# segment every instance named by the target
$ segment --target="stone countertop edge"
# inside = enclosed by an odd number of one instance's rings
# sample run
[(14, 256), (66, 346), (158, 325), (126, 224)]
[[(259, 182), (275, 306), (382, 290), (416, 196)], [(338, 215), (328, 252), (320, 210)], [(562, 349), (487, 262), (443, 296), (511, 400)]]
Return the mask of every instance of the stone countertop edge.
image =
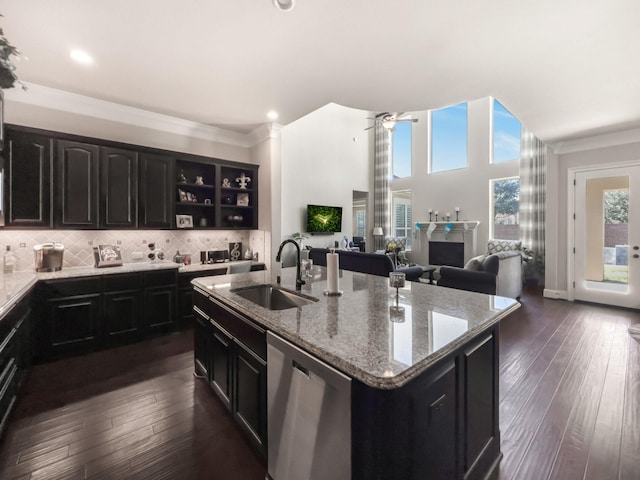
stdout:
[[(120, 266), (98, 268), (93, 266), (89, 266), (65, 268), (55, 272), (46, 272), (24, 271), (2, 274), (2, 282), (0, 286), (0, 320), (18, 303), (24, 298), (39, 281), (80, 278), (90, 276), (120, 274), (171, 269), (177, 269), (179, 273), (195, 273), (203, 271), (227, 268), (229, 263), (181, 265), (171, 261), (165, 261), (156, 263), (144, 262), (126, 263)], [(264, 262), (253, 262), (251, 264), (264, 265)]]
[[(490, 318), (469, 329), (463, 334), (393, 376), (385, 376), (375, 375), (345, 358), (285, 328), (279, 320), (279, 315), (285, 315), (288, 310), (274, 311), (265, 309), (234, 294), (229, 295), (229, 290), (254, 285), (270, 283), (265, 272), (252, 272), (252, 273), (234, 275), (232, 284), (230, 276), (202, 277), (194, 279), (191, 283), (210, 296), (219, 300), (252, 319), (261, 326), (300, 347), (330, 365), (361, 382), (374, 388), (388, 390), (402, 387), (445, 357), (491, 328), (502, 319), (521, 306), (515, 299), (512, 304), (498, 312)], [(455, 294), (489, 297), (491, 296), (472, 292), (463, 292), (443, 287), (427, 286), (436, 289), (441, 289), (441, 294)], [(293, 291), (290, 287), (294, 276), (284, 272), (291, 269), (282, 269), (283, 283), (280, 288)], [(318, 297), (317, 293), (312, 294), (302, 291), (302, 296)], [(340, 301), (348, 299), (350, 292), (345, 292)], [(384, 282), (388, 282), (388, 278), (379, 277)], [(223, 288), (211, 288), (212, 285), (218, 285)], [(323, 302), (321, 297), (318, 303)]]

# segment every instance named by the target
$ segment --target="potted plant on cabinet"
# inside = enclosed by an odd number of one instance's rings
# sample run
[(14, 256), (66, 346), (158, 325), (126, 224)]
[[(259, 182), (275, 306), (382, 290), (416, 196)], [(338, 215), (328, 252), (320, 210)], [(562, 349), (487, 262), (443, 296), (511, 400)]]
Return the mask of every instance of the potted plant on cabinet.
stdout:
[[(15, 72), (16, 67), (12, 60), (12, 57), (20, 58), (20, 53), (15, 46), (13, 46), (5, 36), (1, 27), (0, 29), (0, 89), (6, 89), (14, 87), (16, 82), (20, 83)], [(25, 89), (24, 84), (21, 88)]]
[[(4, 147), (4, 99), (3, 90), (14, 87), (15, 83), (19, 81), (15, 72), (16, 68), (12, 60), (12, 57), (20, 58), (20, 54), (16, 47), (11, 44), (5, 36), (1, 27), (0, 30), (0, 152)], [(0, 170), (2, 167), (2, 161), (0, 158)], [(26, 86), (22, 85), (22, 88), (26, 90)]]

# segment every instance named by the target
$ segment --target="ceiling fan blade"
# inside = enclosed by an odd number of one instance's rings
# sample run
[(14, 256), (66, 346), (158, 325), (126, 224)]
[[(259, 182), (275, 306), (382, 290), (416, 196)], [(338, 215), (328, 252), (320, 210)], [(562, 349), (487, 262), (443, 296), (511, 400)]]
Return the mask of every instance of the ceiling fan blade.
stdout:
[(375, 127), (375, 125), (371, 125), (373, 126), (370, 126), (364, 129), (365, 131)]
[(411, 118), (407, 118), (405, 119), (398, 119), (394, 121), (399, 122), (410, 122), (415, 123), (419, 121), (419, 119)]

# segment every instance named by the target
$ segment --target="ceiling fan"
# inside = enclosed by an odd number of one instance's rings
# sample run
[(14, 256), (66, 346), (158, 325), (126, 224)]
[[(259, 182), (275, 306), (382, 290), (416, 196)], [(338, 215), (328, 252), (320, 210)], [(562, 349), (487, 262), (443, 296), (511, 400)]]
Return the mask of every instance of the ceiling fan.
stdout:
[(379, 114), (374, 118), (368, 117), (370, 119), (374, 119), (375, 123), (369, 127), (365, 128), (366, 131), (372, 128), (377, 125), (381, 125), (389, 131), (393, 131), (396, 123), (403, 122), (409, 122), (414, 123), (418, 122), (418, 118), (400, 118), (403, 112), (398, 112), (392, 113), (387, 112)]

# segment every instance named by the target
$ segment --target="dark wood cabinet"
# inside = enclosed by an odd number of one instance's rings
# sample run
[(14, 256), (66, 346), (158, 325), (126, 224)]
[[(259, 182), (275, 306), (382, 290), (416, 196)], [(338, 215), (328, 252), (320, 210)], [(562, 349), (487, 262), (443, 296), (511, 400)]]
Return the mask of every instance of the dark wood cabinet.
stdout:
[(72, 354), (96, 350), (115, 345), (134, 342), (151, 335), (175, 330), (176, 320), (176, 293), (177, 269), (172, 268), (142, 273), (111, 274), (69, 280), (65, 279), (43, 281), (37, 288), (39, 328), (35, 330), (37, 359), (41, 361)]
[[(195, 306), (197, 326), (194, 341), (199, 349), (208, 348), (207, 355), (201, 352), (197, 354), (195, 364), (196, 372), (202, 372), (199, 362), (208, 361), (208, 380), (212, 389), (232, 414), (237, 423), (246, 434), (259, 453), (266, 457), (267, 448), (266, 355), (266, 331), (246, 317), (209, 298), (205, 292), (195, 289)], [(197, 339), (198, 335), (205, 335), (207, 340)], [(205, 328), (204, 322), (208, 322), (211, 327)]]
[(102, 340), (101, 329), (101, 302), (102, 298), (100, 280), (97, 276), (81, 280), (44, 282), (42, 287), (44, 300), (41, 315), (41, 323), (38, 333), (40, 337), (38, 348), (38, 355), (46, 358), (94, 350), (100, 346)]
[(498, 384), (499, 354), (499, 348), (497, 336), (492, 333), (475, 342), (464, 350), (460, 364), (462, 373), (464, 398), (463, 404), (465, 421), (463, 434), (464, 444), (463, 458), (461, 460), (466, 478), (480, 478), (482, 472), (489, 471), (495, 458), (500, 455), (499, 406), (499, 388)]
[(54, 185), (56, 186), (55, 223), (56, 228), (82, 228), (87, 229), (98, 228), (98, 210), (99, 192), (98, 188), (99, 170), (99, 146), (91, 144), (65, 140), (57, 140), (57, 167), (54, 179)]
[(51, 179), (53, 160), (53, 140), (49, 137), (36, 133), (24, 132), (7, 127), (4, 156), (5, 160), (4, 190), (5, 220), (5, 225), (9, 227), (29, 227), (48, 228), (52, 226)]
[(234, 344), (233, 356), (235, 376), (234, 381), (233, 413), (240, 426), (244, 429), (254, 443), (262, 452), (266, 453), (267, 425), (267, 403), (266, 398), (267, 384), (267, 363), (237, 340)]
[[(356, 381), (352, 381), (352, 431), (358, 432), (358, 442), (352, 443), (352, 466), (355, 478), (376, 478), (394, 480), (433, 478), (479, 479), (491, 477), (488, 473), (495, 472), (500, 456), (500, 440), (498, 414), (498, 325), (483, 336), (455, 350), (408, 384), (393, 390), (379, 390)], [(386, 451), (384, 456), (379, 455), (379, 451)]]
[(194, 357), (195, 373), (199, 378), (203, 378), (209, 381), (209, 369), (210, 344), (211, 331), (210, 333), (211, 326), (207, 318), (200, 314), (194, 314)]
[(139, 178), (139, 228), (153, 228), (170, 229), (173, 224), (173, 197), (174, 181), (173, 168), (174, 160), (170, 157), (162, 155), (147, 153), (142, 153), (140, 157)]
[(231, 409), (232, 385), (234, 359), (233, 354), (234, 349), (233, 344), (233, 338), (221, 328), (214, 323), (211, 330), (210, 345), (210, 374), (209, 381), (211, 386), (228, 409)]
[(138, 204), (138, 153), (134, 151), (108, 147), (100, 147), (100, 219), (99, 224), (100, 228), (123, 229), (137, 227)]
[[(195, 155), (167, 151), (62, 133), (12, 125), (7, 128), (6, 154), (7, 164), (4, 185), (5, 225), (9, 227), (88, 229), (168, 229), (183, 228), (206, 229), (256, 229), (258, 225), (258, 166)], [(182, 221), (175, 220), (180, 214)]]
[[(194, 291), (191, 282), (194, 278), (210, 276), (223, 275), (227, 274), (227, 265), (223, 264), (218, 268), (188, 273), (178, 273), (178, 329), (190, 328), (194, 321)], [(256, 267), (262, 267), (259, 269), (264, 269), (264, 265), (256, 265)]]
[(177, 290), (177, 269), (168, 269), (155, 272), (145, 272), (144, 277), (144, 302), (143, 306), (144, 316), (145, 334), (149, 334), (164, 333), (176, 330), (177, 324), (177, 320), (176, 316), (177, 310), (176, 306)]
[(103, 279), (104, 302), (103, 327), (105, 342), (108, 346), (132, 342), (141, 339), (143, 335), (141, 318), (142, 308), (142, 296), (141, 291), (143, 283), (141, 273), (109, 275)]
[(31, 300), (28, 296), (4, 314), (0, 324), (0, 436), (6, 427), (8, 418), (16, 402), (17, 395), (31, 363), (30, 331), (31, 327)]

